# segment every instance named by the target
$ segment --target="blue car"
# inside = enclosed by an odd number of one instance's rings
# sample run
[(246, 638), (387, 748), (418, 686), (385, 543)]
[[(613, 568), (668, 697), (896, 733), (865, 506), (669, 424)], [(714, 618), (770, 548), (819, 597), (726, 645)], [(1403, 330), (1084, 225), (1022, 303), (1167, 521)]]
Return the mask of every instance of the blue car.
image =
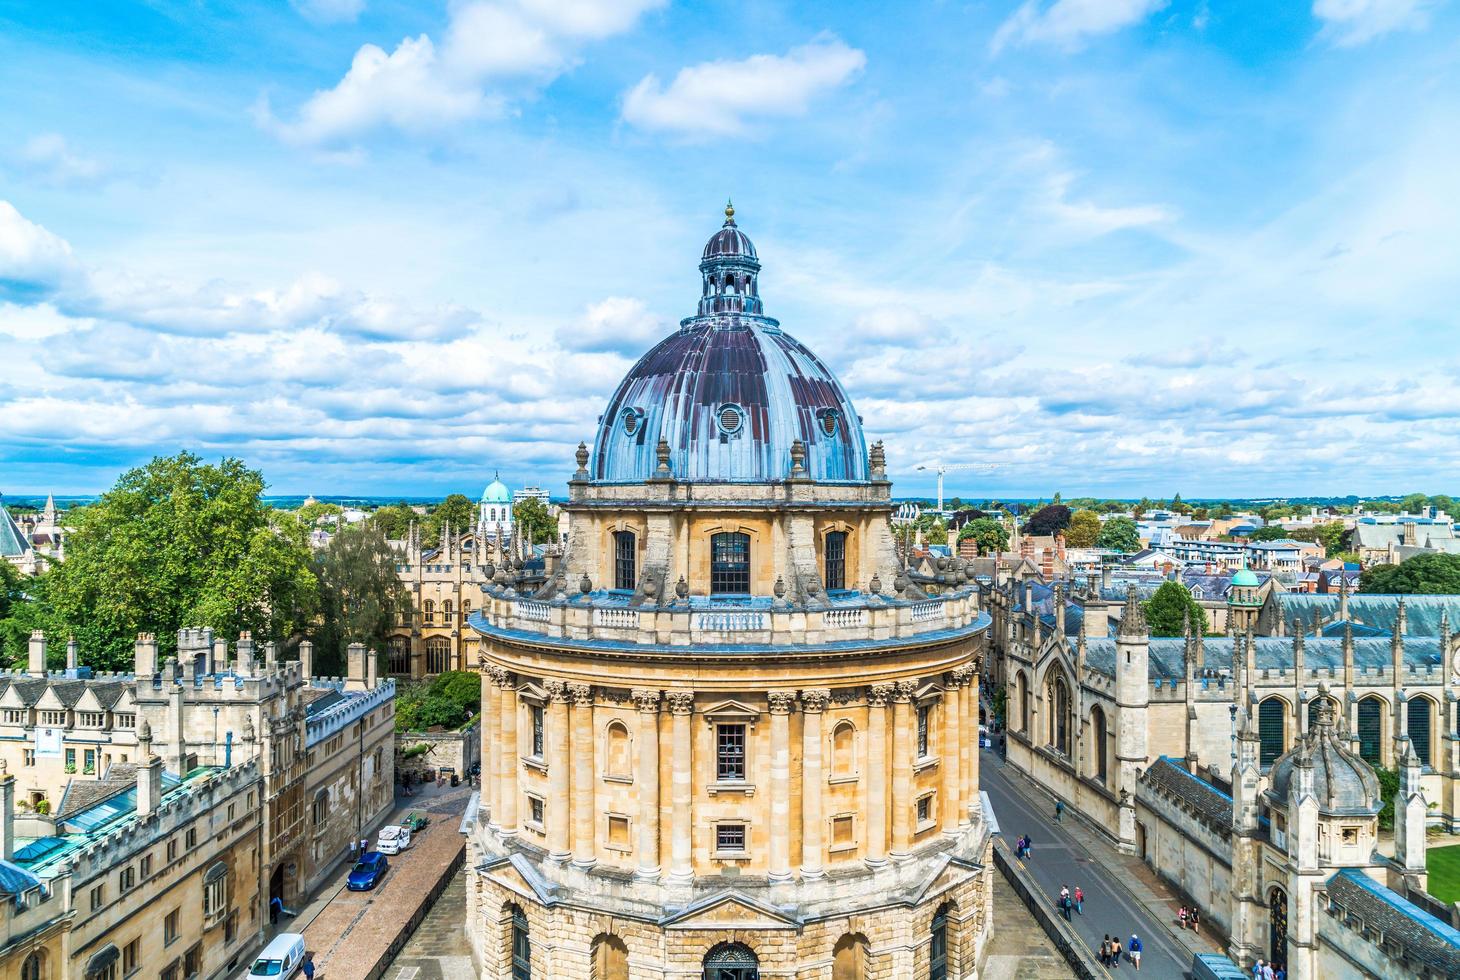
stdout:
[(347, 889), (353, 891), (362, 891), (374, 889), (389, 868), (386, 856), (377, 852), (366, 852), (348, 875)]

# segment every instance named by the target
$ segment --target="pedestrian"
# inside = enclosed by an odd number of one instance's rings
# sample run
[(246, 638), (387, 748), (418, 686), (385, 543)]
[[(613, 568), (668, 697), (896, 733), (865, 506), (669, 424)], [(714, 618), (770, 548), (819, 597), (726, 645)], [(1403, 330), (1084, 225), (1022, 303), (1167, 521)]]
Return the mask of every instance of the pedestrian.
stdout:
[(361, 838), (359, 844), (359, 850), (362, 857), (368, 850), (369, 843), (368, 838)]
[(304, 961), (302, 966), (302, 970), (305, 980), (314, 980), (316, 971), (313, 959), (313, 952), (306, 953)]
[(1102, 966), (1109, 967), (1111, 943), (1109, 934), (1105, 934), (1100, 947), (1099, 954)]
[(1286, 980), (1286, 973), (1284, 967), (1278, 967), (1274, 974), (1274, 980)]
[(1081, 888), (1077, 886), (1074, 892), (1075, 909), (1078, 914), (1083, 915), (1083, 907), (1084, 895)]
[(1199, 915), (1197, 907), (1193, 906), (1189, 912), (1189, 921), (1190, 927), (1194, 933), (1197, 932), (1199, 924)]
[(1061, 910), (1064, 917), (1067, 921), (1071, 921), (1071, 911), (1072, 901), (1067, 894), (1060, 899)]
[(1264, 962), (1260, 957), (1255, 963), (1252, 969), (1252, 975), (1255, 980), (1262, 980), (1264, 967)]
[(1130, 957), (1135, 969), (1139, 972), (1142, 948), (1142, 944), (1137, 935), (1133, 934), (1129, 944), (1129, 949)]
[(278, 896), (273, 896), (270, 901), (270, 920), (271, 924), (277, 924), (280, 915), (284, 909), (282, 901)]
[(1062, 800), (1057, 800), (1055, 806), (1055, 813), (1054, 817), (1056, 822), (1060, 822), (1065, 805)]
[(1178, 914), (1178, 921), (1180, 926), (1183, 930), (1187, 928), (1187, 915), (1188, 915), (1186, 906), (1183, 905), (1179, 907)]
[(1276, 980), (1278, 970), (1270, 961), (1264, 968), (1264, 980)]
[(1111, 968), (1119, 969), (1122, 952), (1121, 944), (1118, 937), (1112, 937), (1111, 952)]
[(1025, 836), (1025, 858), (1028, 859), (1032, 858), (1032, 850), (1033, 844), (1032, 839), (1027, 833)]

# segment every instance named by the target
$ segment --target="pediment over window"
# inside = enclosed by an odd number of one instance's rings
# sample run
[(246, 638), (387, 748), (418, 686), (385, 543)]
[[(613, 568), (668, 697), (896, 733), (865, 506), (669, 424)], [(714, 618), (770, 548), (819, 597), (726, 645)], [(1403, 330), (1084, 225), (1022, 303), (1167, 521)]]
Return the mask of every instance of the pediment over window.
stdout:
[(707, 722), (711, 724), (733, 722), (742, 722), (750, 724), (755, 724), (763, 712), (759, 709), (737, 700), (730, 699), (716, 703), (705, 709), (702, 713)]

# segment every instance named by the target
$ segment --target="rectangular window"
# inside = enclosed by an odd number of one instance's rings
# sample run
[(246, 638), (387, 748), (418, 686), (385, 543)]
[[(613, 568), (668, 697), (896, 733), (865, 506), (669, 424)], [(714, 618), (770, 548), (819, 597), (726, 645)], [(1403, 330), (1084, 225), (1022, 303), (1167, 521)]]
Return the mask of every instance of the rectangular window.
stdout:
[(100, 910), (105, 904), (105, 885), (97, 885), (91, 889), (90, 896), (90, 909), (94, 912)]
[(237, 937), (238, 916), (237, 912), (231, 912), (226, 919), (224, 928), (225, 944), (230, 944), (234, 942)]
[(29, 767), (34, 767), (36, 763), (36, 754), (34, 749), (25, 749), (23, 752), (23, 765)]
[(202, 946), (198, 944), (188, 950), (184, 959), (184, 976), (189, 979), (199, 975), (202, 970)]
[(621, 590), (632, 590), (636, 588), (636, 535), (630, 531), (619, 531), (614, 533), (615, 555), (615, 588)]
[(854, 846), (855, 842), (854, 833), (854, 817), (850, 815), (833, 817), (832, 824), (832, 833), (831, 844), (833, 848), (845, 848)]
[(608, 846), (625, 849), (629, 847), (629, 821), (627, 817), (609, 815), (608, 820)]
[(917, 800), (916, 806), (917, 822), (921, 825), (932, 821), (932, 809), (933, 799), (932, 795), (928, 795)]
[(166, 915), (164, 923), (164, 938), (165, 944), (169, 944), (175, 941), (178, 937), (179, 915), (179, 909), (174, 909)]
[(26, 712), (22, 709), (4, 709), (4, 723), (12, 725), (23, 725), (25, 722), (25, 716)]
[(186, 833), (186, 846), (190, 851), (197, 847), (197, 832), (195, 828), (189, 828)]
[(536, 705), (530, 705), (531, 721), (531, 755), (535, 758), (542, 758), (544, 754), (544, 710), (542, 706)]
[(529, 802), (531, 819), (535, 824), (542, 825), (545, 823), (545, 805), (543, 799), (536, 797), (529, 797)]
[(84, 773), (91, 774), (95, 772), (96, 760), (96, 751), (92, 749), (88, 749), (84, 751)]
[(221, 914), (226, 909), (227, 903), (228, 875), (224, 873), (205, 884), (204, 905), (204, 914), (210, 919)]
[(717, 726), (717, 781), (742, 781), (746, 779), (746, 739), (745, 724), (721, 724)]
[(125, 976), (129, 976), (137, 970), (139, 961), (140, 939), (134, 939), (123, 946), (122, 957), (122, 971)]
[(161, 971), (159, 975), (159, 980), (179, 980), (179, 964), (175, 961)]
[(930, 706), (918, 706), (916, 716), (916, 734), (917, 756), (922, 759), (930, 755), (929, 736)]
[(740, 532), (720, 532), (711, 537), (711, 594), (750, 594), (749, 560), (750, 539), (748, 535)]
[(835, 531), (827, 534), (825, 540), (824, 573), (824, 587), (828, 590), (842, 590), (846, 588), (846, 547), (847, 533), (843, 531)]
[(48, 727), (64, 727), (66, 723), (66, 711), (45, 710), (40, 712), (41, 724)]
[(104, 714), (99, 712), (79, 712), (79, 726), (87, 728), (94, 728), (99, 729), (103, 727), (104, 723)]
[(136, 718), (134, 713), (119, 713), (115, 715), (115, 727), (121, 729), (135, 729)]
[(177, 843), (176, 839), (172, 839), (167, 842), (167, 861), (170, 863), (176, 859), (177, 851)]
[(721, 852), (744, 852), (746, 848), (746, 829), (744, 824), (721, 824), (716, 826), (716, 851)]
[(76, 763), (76, 756), (75, 749), (71, 748), (66, 748), (64, 753), (65, 765), (69, 771), (74, 771)]
[(123, 869), (119, 875), (119, 887), (121, 892), (125, 893), (135, 886), (135, 869), (130, 866)]
[(141, 876), (145, 879), (151, 875), (152, 865), (152, 855), (146, 855), (142, 857), (140, 864), (140, 870)]

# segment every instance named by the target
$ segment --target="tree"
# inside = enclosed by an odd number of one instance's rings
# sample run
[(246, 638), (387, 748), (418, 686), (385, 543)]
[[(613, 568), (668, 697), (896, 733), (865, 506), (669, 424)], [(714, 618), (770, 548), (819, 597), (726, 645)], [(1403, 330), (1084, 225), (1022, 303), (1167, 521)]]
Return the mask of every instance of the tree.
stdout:
[(247, 629), (260, 638), (288, 641), (314, 613), (318, 585), (310, 569), (307, 528), (292, 515), (272, 510), (261, 500), (265, 484), (260, 473), (229, 457), (213, 466), (186, 452), (158, 459), (124, 473), (110, 491), (67, 522), (73, 528), (66, 542), (66, 559), (48, 572), (47, 597), (58, 625), (77, 639), (85, 663), (102, 670), (130, 668), (137, 633), (155, 633), (161, 657), (175, 653), (177, 632), (181, 627), (210, 626), (229, 638)]
[(1246, 537), (1250, 542), (1267, 542), (1290, 539), (1292, 535), (1287, 529), (1277, 525), (1270, 525), (1257, 529)]
[(991, 517), (981, 517), (968, 522), (959, 532), (958, 540), (975, 539), (978, 554), (982, 555), (1007, 550), (1009, 542), (1009, 534), (1003, 523)]
[(370, 522), (381, 530), (388, 540), (404, 540), (412, 523), (416, 522), (420, 516), (408, 505), (403, 501), (396, 504), (384, 506), (375, 510), (370, 518)]
[(1341, 522), (1331, 522), (1308, 527), (1293, 529), (1286, 535), (1294, 540), (1318, 544), (1324, 548), (1325, 557), (1331, 557), (1341, 550), (1348, 534)]
[(1140, 550), (1141, 546), (1138, 530), (1134, 521), (1129, 518), (1118, 516), (1104, 522), (1096, 541), (1096, 546), (1124, 553), (1132, 553)]
[(944, 521), (940, 519), (936, 519), (923, 529), (923, 539), (925, 544), (932, 545), (946, 545), (948, 541), (947, 527)]
[(355, 642), (363, 643), (378, 656), (387, 647), (389, 631), (401, 612), (411, 608), (411, 599), (396, 571), (397, 557), (378, 526), (366, 522), (342, 527), (314, 557), (313, 570), (318, 580), (320, 613), (311, 631), (319, 652), (319, 673), (328, 676), (342, 676), (346, 646)]
[(1035, 536), (1051, 536), (1065, 529), (1069, 524), (1072, 516), (1070, 509), (1062, 504), (1050, 504), (1035, 512), (1025, 524), (1024, 533)]
[(468, 497), (459, 493), (449, 494), (445, 499), (429, 511), (422, 530), (422, 547), (433, 548), (440, 545), (443, 529), (449, 526), (455, 535), (468, 531), (475, 525), (477, 517), (477, 505)]
[(556, 542), (558, 537), (558, 524), (547, 505), (540, 498), (527, 497), (515, 504), (513, 508), (513, 519), (518, 533), (527, 535), (527, 541), (532, 544)]
[(299, 519), (307, 525), (313, 526), (319, 523), (320, 519), (327, 516), (338, 517), (342, 512), (342, 508), (337, 504), (312, 501), (300, 507), (297, 512)]
[(474, 672), (450, 671), (439, 675), (430, 681), (402, 684), (398, 689), (396, 701), (396, 731), (423, 731), (436, 725), (451, 728), (460, 726), (480, 710), (481, 698), (481, 677)]
[(1418, 555), (1398, 565), (1378, 564), (1364, 570), (1361, 574), (1359, 591), (1364, 593), (1383, 594), (1460, 594), (1460, 556), (1440, 553)]
[(32, 631), (39, 629), (47, 633), (52, 642), (47, 659), (59, 664), (64, 656), (56, 642), (65, 636), (45, 598), (48, 576), (44, 574), (25, 578), (8, 562), (0, 558), (0, 663), (24, 670), (28, 664), (29, 640)]
[(1066, 541), (1068, 546), (1072, 548), (1089, 548), (1094, 546), (1101, 530), (1102, 524), (1098, 515), (1093, 510), (1080, 510), (1073, 514), (1066, 532)]
[(1371, 764), (1370, 765), (1378, 779), (1380, 789), (1379, 798), (1383, 804), (1377, 816), (1379, 830), (1392, 830), (1394, 825), (1395, 811), (1395, 802), (1399, 793), (1400, 775), (1397, 769), (1389, 769)]
[(1188, 614), (1192, 632), (1204, 634), (1207, 630), (1207, 620), (1205, 612), (1195, 601), (1186, 587), (1178, 582), (1169, 580), (1162, 583), (1153, 596), (1143, 604), (1151, 636), (1171, 637), (1183, 635)]

